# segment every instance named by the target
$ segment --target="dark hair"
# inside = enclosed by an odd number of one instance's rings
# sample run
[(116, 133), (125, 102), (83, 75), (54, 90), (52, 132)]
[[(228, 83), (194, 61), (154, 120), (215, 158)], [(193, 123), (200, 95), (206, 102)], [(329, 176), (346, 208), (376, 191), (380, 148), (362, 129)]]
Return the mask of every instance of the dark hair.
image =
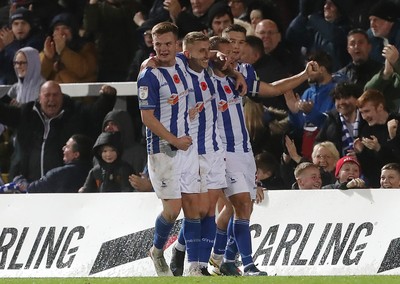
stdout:
[(316, 61), (320, 66), (324, 66), (328, 72), (329, 73), (330, 73), (331, 75), (333, 66), (332, 63), (332, 58), (329, 54), (322, 50), (319, 50), (309, 55), (308, 60), (311, 61)]
[(263, 42), (259, 37), (251, 35), (247, 36), (246, 37), (246, 43), (254, 50), (259, 54), (262, 55), (266, 52), (264, 52), (264, 47)]
[(226, 38), (218, 36), (214, 36), (209, 39), (210, 43), (210, 49), (217, 50), (219, 50), (219, 45), (222, 44), (231, 44), (229, 40)]
[(225, 15), (228, 15), (232, 23), (234, 22), (234, 18), (230, 7), (223, 1), (219, 2), (218, 2), (211, 6), (208, 12), (208, 27), (211, 28), (212, 28), (212, 23), (214, 19), (214, 18), (221, 17)]
[(357, 28), (350, 30), (347, 35), (347, 38), (352, 35), (357, 34), (362, 34), (364, 36), (368, 43), (370, 43), (370, 40), (368, 35), (366, 31), (360, 28)]
[(71, 136), (71, 139), (75, 142), (72, 146), (72, 150), (75, 152), (79, 152), (79, 160), (89, 160), (93, 157), (91, 157), (91, 153), (93, 145), (93, 143), (92, 139), (85, 135), (79, 134), (75, 134)]
[(269, 171), (273, 175), (278, 171), (279, 167), (279, 163), (275, 157), (275, 156), (270, 153), (266, 152), (264, 152), (256, 155), (255, 158), (256, 167), (266, 172)]
[(358, 99), (361, 95), (363, 91), (362, 87), (360, 85), (351, 83), (349, 82), (342, 82), (337, 84), (333, 90), (332, 89), (331, 95), (335, 100), (338, 99), (354, 97), (354, 98)]
[(246, 28), (245, 28), (241, 25), (237, 24), (233, 24), (229, 26), (223, 30), (222, 34), (223, 36), (228, 33), (233, 31), (234, 32), (240, 32), (244, 34), (246, 37), (246, 32), (247, 34)]

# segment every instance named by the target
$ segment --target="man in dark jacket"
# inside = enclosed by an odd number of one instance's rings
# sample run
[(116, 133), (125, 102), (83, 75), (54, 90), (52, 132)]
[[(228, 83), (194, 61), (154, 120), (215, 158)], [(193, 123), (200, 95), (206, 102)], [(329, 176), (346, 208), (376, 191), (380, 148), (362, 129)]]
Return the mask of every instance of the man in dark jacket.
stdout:
[(359, 85), (347, 83), (340, 83), (333, 89), (332, 96), (335, 102), (335, 108), (326, 114), (327, 117), (315, 140), (315, 143), (326, 141), (330, 141), (334, 143), (340, 154), (340, 156), (343, 156), (354, 153), (353, 145), (355, 140), (358, 136), (359, 129), (363, 127), (366, 123), (362, 117), (356, 105), (358, 97), (362, 94), (362, 89)]
[(23, 104), (19, 107), (11, 106), (0, 103), (0, 122), (10, 127), (15, 128), (17, 132), (16, 145), (18, 152), (15, 163), (10, 171), (11, 178), (17, 175), (23, 175), (29, 182), (37, 180), (46, 174), (49, 170), (63, 165), (63, 157), (61, 149), (69, 138), (74, 134), (85, 134), (95, 140), (101, 131), (102, 122), (106, 114), (114, 107), (116, 99), (116, 91), (113, 87), (105, 85), (100, 89), (100, 97), (91, 105), (84, 105), (71, 99), (68, 95), (62, 94), (60, 86), (56, 81), (47, 81), (41, 87), (38, 101)]
[(27, 185), (26, 189), (23, 186), (22, 179), (18, 179), (14, 181), (19, 185), (21, 191), (25, 191), (29, 193), (77, 193), (84, 183), (89, 171), (92, 167), (91, 154), (92, 144), (93, 146), (92, 140), (88, 137), (77, 133), (70, 138), (62, 149), (63, 151), (63, 158), (65, 165), (60, 167), (55, 168), (47, 172), (45, 176)]

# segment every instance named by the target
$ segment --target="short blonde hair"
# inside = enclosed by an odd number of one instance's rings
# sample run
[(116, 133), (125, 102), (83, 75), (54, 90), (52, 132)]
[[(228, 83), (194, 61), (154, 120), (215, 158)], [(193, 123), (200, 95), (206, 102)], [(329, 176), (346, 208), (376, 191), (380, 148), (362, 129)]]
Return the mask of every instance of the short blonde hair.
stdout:
[(315, 159), (317, 155), (317, 150), (321, 147), (325, 147), (332, 155), (334, 159), (335, 157), (335, 163), (339, 160), (340, 156), (339, 152), (336, 147), (335, 144), (330, 141), (324, 141), (314, 145), (312, 153), (312, 159)]
[(294, 171), (294, 175), (297, 180), (301, 175), (303, 173), (308, 169), (310, 168), (314, 168), (318, 170), (319, 170), (318, 166), (313, 163), (309, 162), (303, 162), (296, 166), (296, 167)]

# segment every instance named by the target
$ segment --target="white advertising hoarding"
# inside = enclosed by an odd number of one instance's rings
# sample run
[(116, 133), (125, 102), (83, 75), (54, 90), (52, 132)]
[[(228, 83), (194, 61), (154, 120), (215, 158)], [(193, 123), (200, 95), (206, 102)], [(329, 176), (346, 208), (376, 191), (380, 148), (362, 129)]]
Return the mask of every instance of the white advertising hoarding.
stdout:
[[(155, 271), (147, 254), (152, 242), (155, 218), (161, 211), (161, 203), (153, 193), (104, 193), (100, 194), (3, 194), (0, 199), (0, 277), (106, 277), (155, 276)], [(257, 266), (272, 275), (351, 275), (400, 274), (400, 242), (399, 209), (400, 190), (358, 190), (268, 191), (264, 203), (255, 205), (251, 221), (251, 230), (253, 245), (253, 257)], [(169, 240), (166, 255), (168, 263), (172, 244), (176, 239), (181, 222), (179, 218)]]

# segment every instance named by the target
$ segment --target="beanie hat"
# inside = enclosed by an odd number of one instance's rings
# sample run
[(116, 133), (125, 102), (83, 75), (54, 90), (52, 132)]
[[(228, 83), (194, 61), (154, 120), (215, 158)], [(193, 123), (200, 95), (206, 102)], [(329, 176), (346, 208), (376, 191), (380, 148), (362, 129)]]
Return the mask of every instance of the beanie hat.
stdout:
[(64, 25), (70, 28), (72, 32), (73, 35), (76, 35), (78, 32), (78, 28), (79, 30), (78, 24), (75, 18), (72, 14), (68, 13), (63, 13), (56, 15), (52, 20), (50, 24), (50, 30), (53, 31), (56, 26), (59, 25)]
[(33, 17), (32, 13), (29, 9), (22, 7), (18, 8), (11, 14), (11, 15), (9, 19), (10, 26), (15, 20), (23, 20), (27, 22), (32, 26), (33, 22)]
[(346, 163), (349, 162), (355, 163), (359, 168), (359, 169), (361, 173), (361, 167), (358, 161), (355, 157), (351, 156), (343, 156), (342, 158), (337, 161), (336, 166), (335, 173), (335, 177), (338, 177), (342, 166)]
[(384, 20), (391, 22), (395, 22), (399, 15), (398, 14), (398, 8), (394, 2), (382, 0), (373, 5), (371, 9), (370, 8), (369, 16), (375, 16)]
[(342, 15), (343, 16), (347, 17), (347, 16), (351, 9), (351, 5), (349, 0), (332, 0), (332, 1), (338, 9)]

